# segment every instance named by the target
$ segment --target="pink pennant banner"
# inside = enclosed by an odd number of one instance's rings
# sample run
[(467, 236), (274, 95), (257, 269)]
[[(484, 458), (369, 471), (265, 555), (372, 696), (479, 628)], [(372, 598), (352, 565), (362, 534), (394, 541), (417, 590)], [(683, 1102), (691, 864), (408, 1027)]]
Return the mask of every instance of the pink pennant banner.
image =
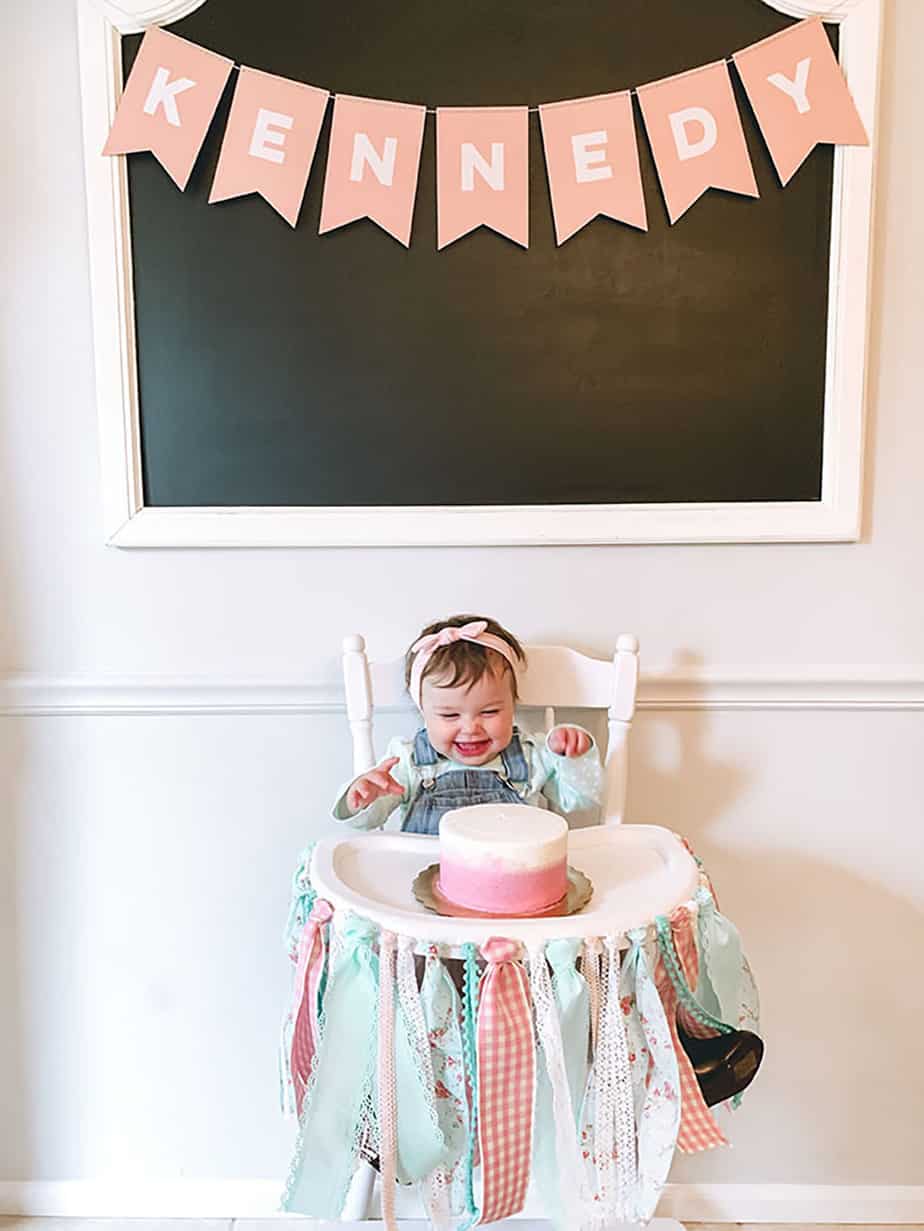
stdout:
[(337, 95), (335, 101), (319, 232), (324, 233), (360, 219), (368, 217), (404, 246), (409, 248), (426, 110), (423, 106)]
[(766, 142), (782, 185), (786, 185), (817, 144), (868, 145), (869, 139), (820, 18), (815, 18), (798, 23), (734, 55), (734, 61)]
[(295, 1096), (297, 1113), (300, 1118), (313, 1062), (319, 1040), (318, 1004), (320, 985), (326, 958), (326, 944), (325, 929), (333, 914), (331, 905), (323, 899), (316, 899), (306, 922), (299, 942), (293, 986), (294, 997), (290, 1017), (292, 1024), (290, 1070)]
[(479, 1224), (489, 1223), (512, 1216), (523, 1208), (528, 1187), (532, 1149), (532, 1124), (535, 1069), (535, 1046), (527, 972), (519, 961), (520, 943), (494, 937), (480, 951), (488, 964), (480, 984), (476, 1048), (477, 1059), (478, 1127), (483, 1189)]
[(675, 223), (709, 188), (717, 188), (753, 197), (759, 196), (726, 64), (722, 61), (638, 88), (638, 96), (671, 224)]
[(441, 249), (484, 224), (522, 247), (528, 248), (528, 110), (525, 106), (495, 108), (437, 108), (437, 248)]
[(160, 29), (151, 27), (146, 33), (133, 65), (103, 153), (108, 156), (148, 150), (155, 156), (181, 190), (185, 188), (233, 65), (232, 61)]
[(257, 192), (294, 227), (299, 215), (329, 96), (327, 91), (248, 68), (241, 68), (236, 86), (230, 114), (209, 199), (213, 203)]
[(557, 244), (561, 245), (599, 214), (647, 231), (647, 218), (640, 171), (630, 91), (543, 105), (539, 109), (555, 226)]

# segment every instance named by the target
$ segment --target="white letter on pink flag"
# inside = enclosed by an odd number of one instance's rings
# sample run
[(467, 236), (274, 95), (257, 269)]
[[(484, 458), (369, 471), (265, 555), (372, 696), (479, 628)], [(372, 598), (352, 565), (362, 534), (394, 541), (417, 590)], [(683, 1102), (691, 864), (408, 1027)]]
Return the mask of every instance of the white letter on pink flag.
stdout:
[(114, 119), (103, 153), (113, 155), (150, 150), (181, 190), (185, 188), (233, 65), (232, 61), (153, 26), (145, 35), (134, 62)]
[(329, 96), (325, 90), (253, 69), (241, 68), (209, 200), (213, 203), (257, 192), (293, 227), (297, 223)]
[(426, 110), (421, 106), (337, 95), (335, 101), (319, 230), (322, 234), (367, 216), (404, 246), (409, 248)]
[(438, 108), (437, 113), (437, 248), (442, 249), (481, 225), (485, 225), (524, 247), (528, 247), (528, 111), (526, 107), (501, 107), (497, 108)]
[(672, 224), (711, 187), (755, 197), (759, 196), (726, 64), (722, 61), (638, 88), (638, 96), (670, 220)]
[(796, 24), (734, 55), (734, 61), (782, 184), (786, 185), (817, 144), (869, 145), (868, 137), (820, 18), (814, 18)]
[(647, 231), (647, 221), (630, 93), (626, 91), (583, 99), (547, 104), (538, 107), (552, 203), (557, 244), (561, 245), (589, 222), (601, 215)]

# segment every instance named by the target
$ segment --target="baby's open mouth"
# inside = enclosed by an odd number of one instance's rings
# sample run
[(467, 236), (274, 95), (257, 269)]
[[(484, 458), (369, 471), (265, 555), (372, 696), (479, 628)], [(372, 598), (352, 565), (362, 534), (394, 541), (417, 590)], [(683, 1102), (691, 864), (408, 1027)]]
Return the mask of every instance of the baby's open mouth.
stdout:
[(470, 742), (456, 741), (454, 745), (459, 754), (464, 757), (471, 757), (481, 755), (489, 749), (491, 742), (488, 738), (483, 740)]

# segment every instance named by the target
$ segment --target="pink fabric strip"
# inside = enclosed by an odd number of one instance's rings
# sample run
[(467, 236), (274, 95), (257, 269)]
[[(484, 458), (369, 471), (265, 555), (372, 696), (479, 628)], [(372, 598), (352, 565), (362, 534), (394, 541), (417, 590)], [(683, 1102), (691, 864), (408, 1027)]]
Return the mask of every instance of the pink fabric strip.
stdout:
[(490, 1223), (518, 1213), (524, 1205), (530, 1173), (535, 1057), (535, 1050), (528, 980), (524, 967), (517, 960), (520, 949), (519, 943), (492, 937), (481, 950), (489, 965), (482, 979), (477, 1027), (478, 1118), (483, 1188), (479, 1223)]
[(314, 903), (299, 942), (294, 980), (294, 999), (290, 1017), (293, 1022), (291, 1045), (290, 1069), (295, 1094), (297, 1114), (300, 1118), (319, 1036), (318, 1009), (318, 992), (326, 958), (325, 928), (333, 913), (330, 904), (321, 898)]
[[(728, 1143), (703, 1098), (691, 1062), (679, 1040), (677, 1025), (677, 994), (664, 966), (663, 959), (659, 957), (655, 973), (655, 981), (666, 1015), (678, 1064), (681, 1089), (681, 1119), (677, 1141), (678, 1148), (684, 1153), (695, 1153)], [(695, 990), (698, 973), (698, 962), (690, 915), (688, 908), (680, 907), (670, 917), (672, 936), (680, 963), (691, 990)]]
[(382, 1220), (387, 1231), (396, 1231), (395, 1199), (397, 1152), (395, 1050), (394, 1043), (395, 1010), (394, 995), (396, 937), (392, 932), (383, 931), (380, 936), (379, 963), (378, 1093)]

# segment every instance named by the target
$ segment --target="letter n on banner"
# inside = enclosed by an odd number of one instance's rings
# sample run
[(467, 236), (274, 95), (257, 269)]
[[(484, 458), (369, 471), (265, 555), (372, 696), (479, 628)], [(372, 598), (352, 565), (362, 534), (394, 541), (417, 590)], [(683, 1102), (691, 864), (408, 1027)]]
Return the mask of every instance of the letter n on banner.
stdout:
[(821, 21), (817, 18), (798, 23), (734, 55), (734, 61), (766, 142), (782, 185), (786, 185), (816, 145), (821, 142), (848, 145), (869, 145), (868, 137)]
[(528, 248), (528, 110), (525, 106), (495, 108), (437, 108), (437, 248), (442, 249), (482, 224), (524, 247)]
[(584, 99), (541, 105), (539, 111), (553, 210), (557, 243), (561, 245), (595, 217), (603, 215), (647, 231), (647, 221), (630, 93), (626, 91)]
[(319, 230), (322, 234), (367, 216), (405, 246), (409, 248), (426, 110), (423, 106), (337, 95), (335, 101)]
[(721, 61), (716, 63), (640, 87), (637, 92), (670, 220), (672, 225), (710, 186), (753, 197), (759, 196), (726, 64)]
[(233, 65), (232, 61), (158, 28), (150, 28), (145, 35), (133, 65), (103, 153), (111, 155), (150, 150), (181, 190), (185, 188)]
[(241, 68), (209, 200), (211, 204), (257, 191), (294, 227), (297, 221), (329, 96), (327, 91), (248, 68)]

